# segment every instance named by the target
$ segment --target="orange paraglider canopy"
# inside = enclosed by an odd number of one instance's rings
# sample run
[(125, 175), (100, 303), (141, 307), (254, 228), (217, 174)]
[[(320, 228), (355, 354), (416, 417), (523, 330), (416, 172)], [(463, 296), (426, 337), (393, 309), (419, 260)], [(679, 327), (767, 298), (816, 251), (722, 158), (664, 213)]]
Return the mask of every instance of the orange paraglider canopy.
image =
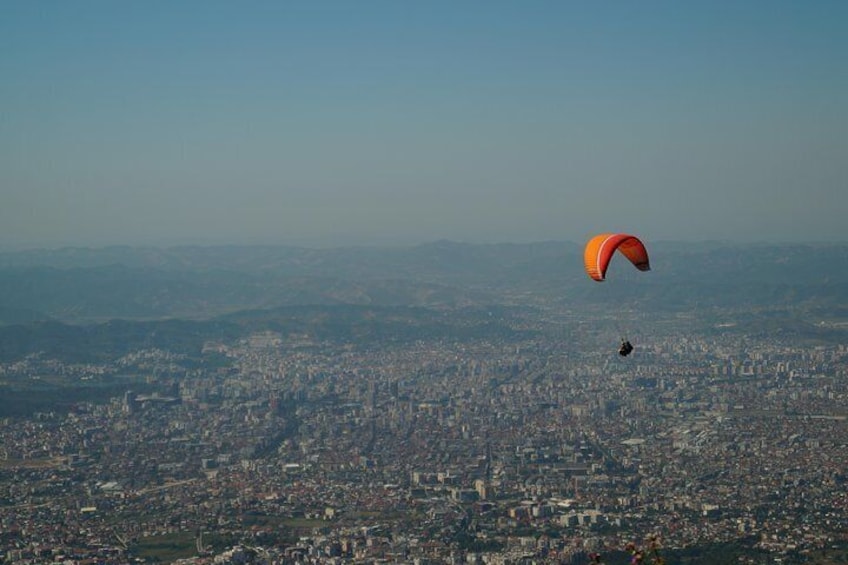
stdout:
[(638, 269), (642, 271), (650, 270), (649, 258), (646, 249), (641, 241), (633, 235), (614, 233), (605, 233), (594, 236), (588, 241), (584, 250), (584, 261), (587, 274), (593, 279), (600, 282), (604, 280), (609, 263), (616, 250), (620, 251)]

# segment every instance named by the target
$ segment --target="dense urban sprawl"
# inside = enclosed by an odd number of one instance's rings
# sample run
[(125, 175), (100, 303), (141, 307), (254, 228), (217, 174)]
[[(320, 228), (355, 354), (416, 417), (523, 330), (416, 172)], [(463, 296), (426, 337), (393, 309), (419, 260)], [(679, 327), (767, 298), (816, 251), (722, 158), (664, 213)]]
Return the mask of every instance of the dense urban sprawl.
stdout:
[(70, 413), (48, 412), (0, 421), (0, 552), (7, 563), (126, 563), (144, 559), (144, 548), (172, 540), (184, 563), (588, 563), (588, 553), (609, 551), (656, 533), (667, 549), (747, 538), (778, 562), (847, 541), (848, 528), (848, 345), (817, 345), (778, 338), (756, 339), (724, 327), (705, 332), (645, 330), (632, 338), (637, 350), (626, 359), (618, 357), (614, 334), (577, 321), (567, 330), (517, 339), (433, 340), (356, 344), (317, 342), (306, 335), (257, 334), (234, 343), (209, 342), (205, 352), (230, 359), (218, 369), (187, 368), (180, 357), (159, 349), (140, 351), (109, 365), (67, 365), (37, 356), (0, 366), (1, 380), (37, 379), (60, 373), (81, 380), (133, 370), (145, 374), (158, 393), (130, 392), (105, 404), (79, 403)]

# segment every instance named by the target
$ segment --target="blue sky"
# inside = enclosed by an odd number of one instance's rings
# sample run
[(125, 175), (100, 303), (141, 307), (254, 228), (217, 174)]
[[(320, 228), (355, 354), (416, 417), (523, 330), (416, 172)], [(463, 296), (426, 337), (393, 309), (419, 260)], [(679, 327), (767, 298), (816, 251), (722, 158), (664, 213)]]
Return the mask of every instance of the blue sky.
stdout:
[(848, 1), (577, 2), (563, 1), (125, 2), (37, 2), (10, 0), (0, 6), (0, 249), (73, 245), (266, 243), (328, 245), (413, 243), (442, 239), (476, 242), (584, 239), (598, 231), (631, 231), (648, 239), (777, 241), (848, 240)]

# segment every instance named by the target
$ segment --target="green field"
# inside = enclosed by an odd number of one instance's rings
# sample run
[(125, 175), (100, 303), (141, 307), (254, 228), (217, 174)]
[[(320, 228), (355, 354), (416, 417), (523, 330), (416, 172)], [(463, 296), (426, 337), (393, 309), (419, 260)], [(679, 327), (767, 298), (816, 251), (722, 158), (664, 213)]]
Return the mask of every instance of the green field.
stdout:
[(184, 532), (168, 534), (158, 536), (152, 536), (140, 539), (137, 544), (133, 545), (130, 549), (133, 555), (152, 563), (170, 563), (178, 559), (191, 557), (197, 555), (196, 537), (194, 533)]

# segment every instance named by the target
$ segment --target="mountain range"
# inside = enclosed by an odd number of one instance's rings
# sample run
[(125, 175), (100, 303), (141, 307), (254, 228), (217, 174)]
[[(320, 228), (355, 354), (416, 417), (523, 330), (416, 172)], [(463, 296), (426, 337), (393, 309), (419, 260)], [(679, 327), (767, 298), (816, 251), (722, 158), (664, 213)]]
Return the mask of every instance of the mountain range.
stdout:
[(758, 244), (661, 242), (649, 245), (653, 270), (643, 274), (621, 257), (614, 258), (605, 283), (592, 282), (583, 271), (582, 245), (569, 242), (480, 245), (441, 241), (412, 247), (316, 249), (262, 246), (146, 248), (120, 247), (41, 250), (0, 254), (0, 359), (15, 359), (37, 352), (76, 361), (112, 358), (141, 347), (164, 347), (197, 353), (206, 339), (231, 339), (255, 331), (304, 332), (314, 337), (353, 340), (514, 335), (528, 330), (518, 321), (519, 313), (551, 311), (587, 312), (613, 308), (631, 308), (661, 316), (690, 315), (695, 311), (706, 324), (732, 310), (740, 327), (753, 332), (780, 332), (814, 338), (842, 339), (848, 323), (848, 244)]
[(334, 304), (437, 307), (450, 308), (485, 304), (592, 303), (607, 300), (637, 300), (664, 311), (700, 307), (791, 307), (801, 305), (835, 311), (848, 306), (848, 244), (758, 244), (661, 242), (649, 245), (653, 271), (644, 274), (632, 269), (623, 257), (614, 258), (605, 283), (593, 283), (583, 273), (582, 246), (571, 242), (478, 245), (444, 241), (415, 246), (387, 248), (359, 247), (326, 249), (262, 246), (143, 248), (126, 247), (76, 248), (0, 253), (0, 323), (24, 323), (43, 319), (82, 324), (112, 319), (147, 320), (178, 318), (207, 319), (241, 310), (274, 308), (284, 306)]

